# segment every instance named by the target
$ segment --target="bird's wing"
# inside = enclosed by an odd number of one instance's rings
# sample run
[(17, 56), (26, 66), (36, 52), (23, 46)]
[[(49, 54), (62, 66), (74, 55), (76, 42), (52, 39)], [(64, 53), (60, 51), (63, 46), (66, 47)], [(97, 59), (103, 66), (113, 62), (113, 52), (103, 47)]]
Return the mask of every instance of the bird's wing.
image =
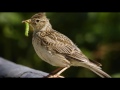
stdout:
[(68, 57), (68, 60), (71, 58), (75, 60), (77, 60), (81, 62), (86, 62), (86, 60), (89, 61), (89, 60), (81, 51), (68, 37), (54, 30), (48, 33), (49, 34), (46, 33), (45, 32), (43, 37), (40, 37), (39, 33), (40, 34), (42, 35), (43, 34), (39, 32), (38, 31), (37, 36), (41, 38), (42, 41), (41, 42), (43, 46), (47, 47), (48, 50), (52, 52), (50, 53), (54, 52), (64, 55), (67, 59)]
[[(60, 54), (66, 55), (79, 60), (79, 59), (82, 60), (84, 60), (79, 58), (81, 58), (85, 55), (81, 54), (81, 52), (79, 48), (66, 36), (54, 30), (52, 31), (48, 33), (37, 32), (36, 35), (39, 37), (37, 38), (41, 38), (41, 44), (46, 47), (48, 48), (46, 49), (49, 49), (52, 53), (52, 51)], [(78, 53), (75, 53), (76, 52)]]

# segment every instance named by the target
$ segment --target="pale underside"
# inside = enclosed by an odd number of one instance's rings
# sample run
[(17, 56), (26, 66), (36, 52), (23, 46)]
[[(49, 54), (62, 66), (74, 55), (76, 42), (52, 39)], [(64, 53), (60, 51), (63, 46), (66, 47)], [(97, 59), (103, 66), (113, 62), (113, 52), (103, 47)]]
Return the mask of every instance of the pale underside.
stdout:
[(82, 53), (78, 47), (67, 37), (60, 33), (54, 30), (52, 30), (52, 31), (48, 33), (46, 32), (47, 33), (40, 31), (38, 32), (33, 34), (34, 36), (32, 41), (33, 45), (34, 48), (37, 54), (41, 59), (50, 64), (54, 66), (62, 67), (71, 66), (81, 66), (85, 67), (90, 65), (94, 66), (92, 67), (101, 68), (95, 64), (91, 63), (87, 57), (83, 54)]

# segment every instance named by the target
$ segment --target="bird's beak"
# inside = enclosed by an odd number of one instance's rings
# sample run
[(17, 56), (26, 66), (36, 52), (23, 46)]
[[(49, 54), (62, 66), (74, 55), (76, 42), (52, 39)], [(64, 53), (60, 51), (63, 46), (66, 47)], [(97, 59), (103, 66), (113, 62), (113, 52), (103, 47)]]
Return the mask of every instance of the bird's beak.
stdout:
[(29, 20), (23, 20), (22, 23), (26, 23), (25, 22), (30, 24), (31, 23), (31, 19), (27, 19)]

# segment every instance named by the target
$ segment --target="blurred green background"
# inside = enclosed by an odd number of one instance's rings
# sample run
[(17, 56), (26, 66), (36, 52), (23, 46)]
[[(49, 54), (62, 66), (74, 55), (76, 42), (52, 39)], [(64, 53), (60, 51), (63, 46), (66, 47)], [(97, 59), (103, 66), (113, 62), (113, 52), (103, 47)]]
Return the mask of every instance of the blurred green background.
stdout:
[[(120, 13), (106, 12), (89, 12), (69, 13), (63, 13), (47, 12), (46, 14), (50, 21), (54, 29), (68, 36), (83, 52), (83, 53), (91, 59), (95, 60), (99, 62), (103, 65), (102, 67), (104, 71), (111, 75), (113, 77), (120, 77)], [(25, 33), (25, 24), (22, 23), (22, 20), (24, 20), (28, 19), (37, 12), (30, 13), (16, 12), (0, 12), (0, 57), (2, 57), (18, 64), (20, 64), (39, 70), (41, 70), (48, 73), (56, 69), (57, 67), (52, 66), (45, 62), (40, 59), (36, 54), (33, 48), (32, 43), (32, 29), (29, 33), (29, 37), (26, 37), (24, 33)], [(61, 74), (65, 76), (66, 77), (89, 77), (87, 78), (99, 77), (91, 71), (87, 69), (80, 67), (72, 67), (70, 68)]]

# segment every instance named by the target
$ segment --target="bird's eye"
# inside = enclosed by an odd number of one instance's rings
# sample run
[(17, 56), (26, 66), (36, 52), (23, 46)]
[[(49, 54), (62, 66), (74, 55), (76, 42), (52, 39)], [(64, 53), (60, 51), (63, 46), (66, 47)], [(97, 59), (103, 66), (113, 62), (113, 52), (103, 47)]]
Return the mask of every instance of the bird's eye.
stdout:
[(37, 19), (36, 22), (37, 22), (41, 21)]

